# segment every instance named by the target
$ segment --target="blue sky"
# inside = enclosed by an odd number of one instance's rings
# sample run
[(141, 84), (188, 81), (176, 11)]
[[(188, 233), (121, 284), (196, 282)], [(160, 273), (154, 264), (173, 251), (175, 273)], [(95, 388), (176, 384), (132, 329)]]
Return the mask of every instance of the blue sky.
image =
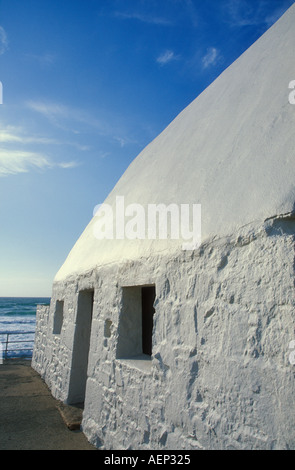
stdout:
[(50, 296), (53, 278), (72, 247), (92, 217), (93, 208), (104, 200), (130, 163), (147, 144), (153, 139), (195, 98), (278, 19), (294, 0), (22, 0), (0, 0), (0, 78), (3, 88), (3, 101), (0, 110), (0, 296)]

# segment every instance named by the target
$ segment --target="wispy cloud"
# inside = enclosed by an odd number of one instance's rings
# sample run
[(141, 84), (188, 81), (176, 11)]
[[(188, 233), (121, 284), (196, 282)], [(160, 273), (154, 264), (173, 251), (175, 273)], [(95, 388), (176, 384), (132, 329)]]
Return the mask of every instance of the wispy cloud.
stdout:
[(4, 54), (8, 47), (8, 41), (6, 33), (3, 27), (1, 25), (0, 27), (0, 55)]
[(51, 167), (51, 165), (48, 160), (44, 155), (38, 153), (13, 150), (0, 149), (0, 176), (7, 176), (12, 174), (23, 173), (27, 172), (31, 169), (47, 169)]
[(61, 104), (38, 101), (28, 101), (26, 104), (28, 108), (29, 108), (43, 115), (49, 119), (64, 118), (68, 118), (72, 115), (71, 110), (67, 107)]
[(193, 26), (195, 27), (199, 26), (199, 15), (196, 7), (192, 0), (184, 0), (184, 6), (186, 6), (189, 16), (189, 18)]
[[(82, 123), (88, 127), (94, 128), (100, 133), (104, 134), (109, 132), (108, 128), (105, 122), (99, 120), (83, 110), (68, 106), (58, 103), (42, 101), (29, 101), (25, 104), (28, 108), (42, 115), (53, 123), (53, 124), (62, 129), (70, 131), (77, 135), (80, 131)], [(79, 130), (75, 127), (79, 123)]]
[(177, 59), (178, 58), (174, 53), (172, 50), (166, 50), (158, 57), (157, 57), (156, 61), (161, 65), (165, 65), (172, 61)]
[(284, 13), (286, 10), (286, 8), (282, 6), (280, 7), (278, 7), (273, 13), (265, 15), (265, 22), (268, 28), (272, 26)]
[[(110, 139), (114, 142), (118, 142), (122, 147), (128, 144), (132, 144), (136, 143), (133, 139), (128, 136), (128, 131), (127, 133), (124, 125), (118, 116), (106, 114), (101, 118), (92, 115), (84, 110), (58, 103), (38, 101), (30, 101), (25, 104), (28, 108), (42, 115), (50, 121), (54, 125), (63, 130), (71, 132), (76, 135), (95, 131), (96, 134)], [(80, 150), (87, 150), (90, 148), (86, 146), (80, 146)]]
[(61, 162), (54, 165), (64, 169), (68, 169), (75, 168), (81, 165), (80, 164), (80, 163), (75, 161), (72, 161), (68, 162)]
[(49, 53), (45, 53), (40, 55), (32, 54), (28, 53), (24, 55), (24, 59), (30, 61), (32, 61), (38, 63), (40, 67), (44, 67), (47, 68), (51, 66), (56, 62), (57, 58), (56, 54)]
[(220, 54), (218, 50), (214, 47), (211, 47), (207, 49), (207, 53), (206, 54), (202, 59), (202, 65), (204, 69), (207, 69), (208, 67), (216, 65), (220, 57)]
[(0, 177), (3, 177), (20, 173), (26, 173), (32, 170), (45, 170), (52, 169), (58, 167), (64, 169), (68, 169), (73, 168), (79, 165), (77, 162), (61, 162), (55, 163), (50, 160), (47, 156), (41, 153), (27, 151), (17, 150), (8, 150), (2, 148), (0, 151)]
[(81, 151), (87, 151), (91, 148), (87, 145), (82, 145), (78, 143), (72, 141), (70, 142), (66, 140), (64, 141), (59, 140), (41, 136), (37, 136), (27, 135), (27, 132), (23, 128), (11, 126), (6, 127), (1, 124), (3, 130), (0, 130), (0, 143), (5, 144), (10, 144), (17, 143), (25, 145), (32, 144), (48, 145), (67, 146), (71, 146), (76, 148)]
[(144, 23), (158, 25), (171, 25), (172, 23), (171, 21), (165, 18), (154, 15), (144, 14), (136, 12), (123, 12), (117, 11), (113, 14), (117, 17), (126, 20), (136, 20)]
[[(56, 168), (70, 169), (78, 166), (80, 162), (74, 161), (54, 161), (48, 156), (49, 150), (51, 145), (63, 145), (57, 140), (44, 137), (28, 135), (22, 127), (6, 126), (1, 123), (0, 140), (0, 177), (6, 176), (19, 173), (25, 173), (32, 170), (46, 170)], [(35, 145), (42, 149), (36, 152)]]
[(58, 144), (59, 142), (53, 139), (46, 138), (42, 137), (30, 137), (22, 135), (17, 135), (14, 130), (3, 130), (1, 131), (0, 132), (0, 142), (3, 143), (14, 143), (29, 144), (33, 143), (42, 144)]
[(246, 0), (229, 0), (224, 4), (224, 8), (226, 15), (226, 21), (230, 23), (230, 25), (235, 27), (254, 26), (262, 26), (269, 27), (279, 19), (279, 18), (285, 11), (288, 6), (288, 1), (282, 1), (276, 9), (271, 14), (268, 3), (264, 0), (258, 0), (252, 5)]

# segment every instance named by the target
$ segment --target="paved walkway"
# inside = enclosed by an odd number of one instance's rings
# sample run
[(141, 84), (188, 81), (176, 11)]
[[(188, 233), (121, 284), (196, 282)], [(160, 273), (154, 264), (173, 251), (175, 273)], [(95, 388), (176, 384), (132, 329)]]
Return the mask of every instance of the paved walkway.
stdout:
[(87, 440), (84, 434), (79, 430), (72, 431), (67, 426), (59, 409), (61, 403), (53, 398), (48, 388), (41, 378), (31, 367), (30, 361), (9, 360), (0, 365), (0, 450), (97, 450)]

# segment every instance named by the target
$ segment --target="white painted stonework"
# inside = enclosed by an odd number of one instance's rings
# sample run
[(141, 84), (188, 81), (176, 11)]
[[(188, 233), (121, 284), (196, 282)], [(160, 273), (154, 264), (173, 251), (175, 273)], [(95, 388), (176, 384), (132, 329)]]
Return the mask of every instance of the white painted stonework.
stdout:
[[(84, 401), (83, 431), (89, 440), (98, 447), (112, 449), (295, 449), (295, 367), (290, 358), (290, 344), (295, 338), (294, 253), (295, 218), (295, 108), (289, 101), (289, 83), (295, 79), (294, 47), (295, 43), (295, 5), (282, 18), (167, 127), (131, 164), (106, 201), (112, 206), (117, 195), (126, 197), (126, 203), (155, 204), (202, 204), (202, 246), (194, 251), (182, 251), (182, 240), (97, 240), (93, 235), (94, 218), (79, 239), (55, 278), (50, 307), (39, 307), (37, 314), (36, 339), (32, 365), (44, 379), (57, 399), (70, 403)], [(155, 296), (151, 356), (140, 354), (141, 327), (136, 318), (139, 288), (146, 285), (155, 286)]]

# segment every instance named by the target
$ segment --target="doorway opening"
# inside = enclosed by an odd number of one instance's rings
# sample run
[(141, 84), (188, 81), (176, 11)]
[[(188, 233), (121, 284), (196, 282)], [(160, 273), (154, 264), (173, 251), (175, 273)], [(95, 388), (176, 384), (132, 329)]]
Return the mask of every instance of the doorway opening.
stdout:
[(68, 404), (80, 404), (84, 403), (85, 397), (87, 377), (88, 361), (90, 343), (93, 308), (94, 290), (85, 290), (79, 292), (78, 299), (76, 323), (75, 328), (70, 377), (68, 400), (67, 399)]

